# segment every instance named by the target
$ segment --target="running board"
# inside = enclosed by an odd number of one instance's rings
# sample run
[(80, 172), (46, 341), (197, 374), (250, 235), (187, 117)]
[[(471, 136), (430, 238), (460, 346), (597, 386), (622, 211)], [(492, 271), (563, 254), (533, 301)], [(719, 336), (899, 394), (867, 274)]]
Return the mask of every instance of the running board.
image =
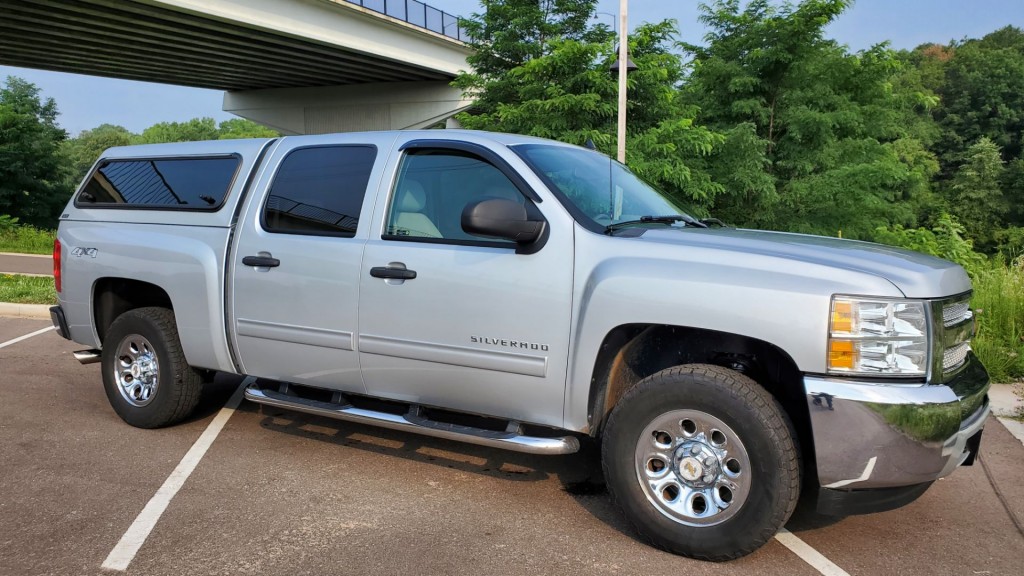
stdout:
[[(293, 396), (269, 389), (256, 382), (247, 387), (244, 394), (246, 399), (257, 403), (340, 420), (344, 420), (478, 445), (540, 455), (555, 455), (575, 453), (579, 450), (579, 440), (572, 436), (550, 437), (525, 436), (521, 433), (522, 427), (518, 422), (510, 422), (507, 431), (495, 431), (430, 420), (423, 415), (419, 406), (411, 405), (408, 413), (401, 415), (361, 408), (345, 403), (326, 402)], [(335, 398), (339, 398), (341, 394), (335, 394)]]

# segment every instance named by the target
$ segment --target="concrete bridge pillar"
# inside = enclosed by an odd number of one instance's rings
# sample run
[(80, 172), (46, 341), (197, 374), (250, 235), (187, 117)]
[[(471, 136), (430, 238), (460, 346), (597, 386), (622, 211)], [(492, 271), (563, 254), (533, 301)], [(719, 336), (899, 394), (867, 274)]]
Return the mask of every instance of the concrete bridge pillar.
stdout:
[(322, 87), (284, 88), (225, 92), (223, 110), (273, 128), (287, 135), (361, 131), (428, 128), (471, 106), (471, 100), (464, 98), (460, 89), (453, 88), (446, 81), (389, 82)]

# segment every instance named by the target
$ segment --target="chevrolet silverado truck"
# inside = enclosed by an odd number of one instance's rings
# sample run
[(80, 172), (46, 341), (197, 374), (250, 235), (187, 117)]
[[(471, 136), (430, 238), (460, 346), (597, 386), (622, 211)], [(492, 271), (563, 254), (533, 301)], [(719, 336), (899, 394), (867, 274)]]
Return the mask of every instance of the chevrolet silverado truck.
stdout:
[(75, 354), (81, 363), (101, 362), (103, 387), (115, 412), (131, 426), (154, 428), (179, 422), (195, 408), (204, 383), (217, 371), (249, 376), (244, 398), (260, 404), (503, 449), (550, 455), (574, 453), (589, 437), (599, 443), (605, 480), (612, 499), (646, 541), (675, 553), (710, 560), (733, 559), (758, 549), (786, 523), (801, 495), (821, 514), (844, 515), (893, 509), (917, 499), (931, 483), (974, 459), (988, 412), (988, 375), (972, 352), (971, 281), (960, 266), (930, 256), (865, 242), (725, 227), (699, 221), (618, 163), (592, 150), (529, 137), (466, 131), (435, 130), (324, 135), (112, 148), (96, 163), (62, 214), (53, 255), (58, 302), (51, 315), (61, 335), (88, 348)]

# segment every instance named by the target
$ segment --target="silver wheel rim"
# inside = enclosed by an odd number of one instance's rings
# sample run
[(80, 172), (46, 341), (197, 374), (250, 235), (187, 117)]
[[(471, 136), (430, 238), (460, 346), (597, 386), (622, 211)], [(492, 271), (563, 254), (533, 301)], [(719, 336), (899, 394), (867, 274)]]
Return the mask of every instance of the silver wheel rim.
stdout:
[(751, 472), (748, 454), (739, 437), (729, 426), (713, 415), (697, 410), (676, 410), (659, 415), (643, 431), (638, 439), (635, 452), (635, 463), (637, 478), (646, 496), (658, 511), (675, 522), (691, 526), (711, 526), (729, 519), (743, 507), (750, 490)]
[(137, 407), (144, 407), (152, 402), (156, 394), (159, 383), (159, 363), (153, 346), (145, 337), (135, 334), (124, 337), (118, 345), (113, 369), (115, 382), (122, 397), (131, 405)]

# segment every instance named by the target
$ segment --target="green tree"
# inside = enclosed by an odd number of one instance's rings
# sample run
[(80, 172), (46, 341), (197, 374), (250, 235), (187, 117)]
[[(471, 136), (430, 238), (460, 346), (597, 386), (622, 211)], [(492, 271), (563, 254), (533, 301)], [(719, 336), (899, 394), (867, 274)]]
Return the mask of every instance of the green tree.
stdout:
[[(466, 128), (527, 134), (581, 145), (590, 140), (603, 152), (610, 153), (616, 148), (617, 82), (608, 69), (615, 58), (612, 37), (603, 26), (589, 32), (573, 29), (570, 34), (546, 38), (546, 50), (534, 54), (515, 67), (493, 75), (477, 71), (461, 75), (456, 83), (478, 98), (472, 113), (460, 115), (459, 119)], [(636, 173), (676, 196), (702, 215), (711, 199), (723, 189), (705, 172), (694, 168), (701, 156), (708, 154), (723, 137), (693, 123), (695, 111), (680, 101), (678, 88), (685, 76), (685, 67), (679, 55), (672, 53), (673, 21), (640, 25), (630, 38), (630, 55), (638, 69), (629, 76), (627, 162)], [(481, 45), (479, 50), (503, 53), (508, 49), (497, 45)], [(500, 23), (492, 13), (488, 26), (508, 28), (513, 22)]]
[(459, 75), (453, 84), (474, 98), (476, 111), (492, 114), (501, 104), (514, 101), (526, 78), (510, 74), (514, 70), (537, 58), (550, 54), (556, 44), (563, 40), (575, 40), (584, 43), (605, 40), (611, 37), (611, 32), (605, 27), (590, 28), (588, 24), (597, 0), (481, 0), (482, 13), (477, 13), (462, 22), (474, 52), (466, 59), (472, 70)]
[(53, 98), (42, 99), (37, 86), (16, 77), (8, 77), (0, 90), (0, 213), (18, 218), (22, 223), (53, 229), (60, 211), (69, 195), (59, 148), (68, 135), (57, 123), (58, 108)]
[(68, 164), (69, 174), (73, 186), (77, 186), (103, 152), (109, 148), (130, 145), (135, 136), (124, 127), (110, 124), (104, 124), (90, 130), (82, 131), (77, 137), (66, 140), (62, 146), (62, 150)]
[(144, 144), (229, 139), (254, 138), (272, 138), (281, 136), (277, 131), (246, 119), (236, 118), (223, 121), (218, 125), (212, 117), (196, 118), (183, 122), (164, 122), (155, 124), (147, 128), (140, 134), (132, 139), (134, 144)]
[(727, 186), (712, 207), (717, 217), (762, 227), (868, 239), (880, 222), (912, 226), (916, 220), (914, 200), (929, 190), (928, 183), (937, 166), (910, 121), (927, 115), (928, 98), (893, 91), (902, 66), (896, 53), (882, 45), (854, 54), (824, 36), (824, 28), (851, 4), (845, 0), (814, 0), (776, 5), (766, 0), (719, 0), (703, 7), (702, 22), (710, 28), (706, 46), (684, 45), (694, 60), (694, 69), (685, 89), (686, 101), (700, 108), (696, 120), (726, 134), (734, 147), (723, 146), (708, 158), (708, 171)]
[(1000, 187), (1004, 171), (999, 147), (986, 137), (982, 138), (968, 149), (966, 161), (956, 173), (950, 189), (950, 204), (954, 213), (962, 223), (968, 234), (980, 249), (990, 250), (993, 245), (995, 229), (1003, 227), (1003, 217), (1009, 209)]
[(952, 46), (953, 55), (946, 65), (943, 81), (937, 90), (943, 105), (935, 110), (935, 115), (943, 130), (943, 135), (936, 147), (949, 177), (962, 159), (967, 147), (986, 136), (1002, 149), (1003, 159), (1008, 160), (1021, 157), (1024, 128), (1024, 30), (1009, 26), (992, 33), (979, 40), (971, 40)]
[(1024, 158), (1018, 158), (1008, 162), (1005, 166), (1001, 188), (1009, 208), (1006, 219), (1009, 224), (1019, 227), (1024, 226)]
[(274, 138), (281, 136), (278, 132), (270, 128), (243, 118), (236, 118), (227, 120), (221, 122), (218, 127), (218, 139)]
[(217, 124), (213, 118), (206, 117), (204, 118), (196, 118), (183, 122), (163, 122), (155, 124), (147, 128), (133, 140), (133, 144), (144, 144), (191, 141), (214, 140), (218, 139), (220, 135)]

